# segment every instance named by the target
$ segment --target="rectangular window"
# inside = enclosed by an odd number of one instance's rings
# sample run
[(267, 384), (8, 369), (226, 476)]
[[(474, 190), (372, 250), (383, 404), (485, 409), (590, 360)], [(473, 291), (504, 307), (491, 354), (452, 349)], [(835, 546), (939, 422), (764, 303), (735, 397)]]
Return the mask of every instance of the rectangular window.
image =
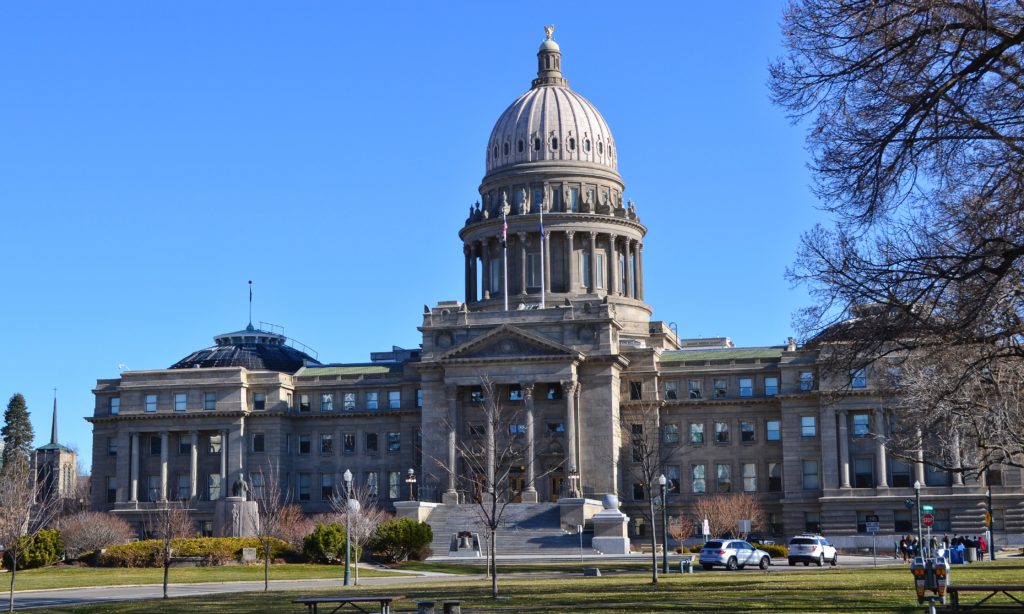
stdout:
[(379, 393), (376, 391), (371, 391), (366, 393), (366, 406), (368, 410), (378, 410), (378, 397)]
[(548, 384), (547, 389), (546, 396), (547, 400), (558, 400), (562, 399), (562, 389), (561, 385), (555, 384)]
[(951, 473), (927, 464), (925, 470), (925, 485), (930, 486), (951, 486)]
[(488, 290), (497, 293), (501, 287), (501, 281), (500, 277), (501, 273), (501, 261), (498, 259), (491, 259), (489, 262), (489, 283)]
[(217, 394), (214, 392), (204, 392), (204, 410), (215, 410), (217, 401)]
[(688, 398), (694, 400), (702, 398), (702, 380), (696, 379), (689, 379), (688, 382)]
[(680, 491), (680, 474), (678, 466), (665, 466), (665, 475), (668, 481), (667, 481), (666, 486), (670, 494), (678, 494)]
[(909, 533), (913, 531), (913, 527), (912, 512), (908, 510), (894, 510), (894, 531), (898, 533)]
[(113, 415), (119, 414), (120, 406), (120, 397), (111, 397), (109, 400), (109, 413)]
[(208, 454), (218, 454), (221, 452), (222, 442), (222, 437), (219, 433), (214, 435), (210, 435), (208, 439)]
[(376, 454), (378, 451), (378, 437), (377, 433), (366, 433), (365, 438), (365, 452), (368, 454)]
[(804, 437), (812, 437), (816, 436), (816, 416), (801, 416), (801, 435)]
[(874, 458), (858, 458), (854, 460), (854, 488), (871, 488), (874, 486), (873, 471)]
[(813, 371), (799, 371), (799, 387), (800, 391), (805, 392), (812, 391), (814, 384), (814, 376)]
[(186, 474), (187, 475), (179, 475), (177, 479), (177, 500), (186, 500), (191, 498), (191, 487), (190, 476)]
[(251, 500), (259, 501), (264, 496), (264, 477), (262, 473), (258, 472), (250, 474), (251, 494)]
[(819, 480), (818, 465), (817, 461), (811, 460), (804, 460), (802, 463), (802, 479), (803, 489), (808, 490), (815, 490), (819, 489)]
[(619, 270), (619, 292), (624, 295), (626, 294), (626, 262), (624, 253), (618, 253), (618, 261), (617, 265)]
[(870, 417), (868, 414), (853, 414), (853, 435), (856, 437), (863, 437), (869, 435), (870, 429), (869, 421)]
[(471, 388), (470, 395), (470, 399), (471, 403), (478, 404), (482, 403), (484, 399), (483, 394), (482, 387), (476, 386)]
[(692, 492), (697, 493), (706, 493), (706, 485), (705, 464), (696, 464), (692, 466), (691, 474), (692, 484)]
[(396, 453), (401, 451), (401, 437), (400, 432), (388, 432), (387, 437), (387, 448), (389, 453)]
[(754, 423), (749, 421), (740, 421), (741, 441), (743, 443), (753, 443), (756, 439), (756, 432)]
[(174, 393), (174, 410), (179, 412), (186, 411), (187, 407), (187, 393)]
[(934, 522), (932, 530), (933, 533), (947, 533), (951, 531), (950, 513), (950, 509), (935, 509), (932, 513), (934, 517)]
[(632, 490), (633, 500), (640, 501), (645, 500), (645, 491), (643, 483), (633, 483)]
[(866, 370), (862, 368), (851, 370), (851, 380), (850, 382), (851, 388), (858, 389), (866, 388)]
[(320, 412), (329, 412), (333, 411), (333, 393), (322, 393), (320, 396)]
[(632, 452), (632, 456), (633, 462), (642, 462), (644, 453), (643, 424), (631, 424)]
[(892, 459), (891, 468), (892, 477), (890, 483), (892, 487), (911, 487), (911, 482), (910, 477), (911, 473), (909, 464), (904, 461), (896, 459)]
[(781, 441), (780, 421), (778, 420), (768, 420), (766, 423), (766, 441)]
[(378, 496), (379, 492), (378, 472), (374, 471), (371, 471), (366, 473), (366, 481), (368, 494), (375, 497)]
[(664, 385), (665, 397), (666, 400), (678, 400), (678, 395), (677, 382), (673, 381), (666, 381)]
[(301, 455), (307, 455), (311, 454), (311, 436), (308, 434), (300, 434), (298, 437), (299, 444), (299, 448), (298, 453)]
[(321, 474), (321, 490), (320, 497), (322, 501), (330, 501), (333, 497), (334, 493), (333, 480), (333, 476), (329, 474)]
[(717, 492), (724, 493), (731, 492), (731, 467), (727, 464), (716, 464), (716, 472)]
[(752, 378), (739, 378), (739, 393), (740, 397), (751, 397), (753, 392), (753, 382)]
[(310, 501), (311, 477), (309, 473), (298, 473), (298, 500), (301, 502), (306, 502)]
[(695, 444), (704, 444), (705, 442), (704, 423), (690, 423), (690, 443)]
[(343, 435), (343, 454), (354, 454), (356, 447), (356, 434), (353, 432), (344, 432)]
[(596, 254), (596, 263), (597, 267), (596, 272), (596, 279), (595, 283), (597, 288), (601, 289), (605, 288), (605, 259), (603, 254)]
[[(984, 473), (985, 479), (986, 486), (1003, 486), (1003, 473), (1001, 468), (990, 468)], [(895, 471), (895, 460), (894, 462), (894, 476), (893, 485), (896, 486)]]
[(252, 438), (252, 453), (261, 453), (265, 452), (265, 437), (264, 433), (253, 433)]
[(107, 437), (107, 456), (117, 456), (118, 448), (118, 442), (116, 437)]
[(161, 437), (156, 435), (150, 437), (150, 453), (153, 455), (157, 455), (161, 454), (162, 448), (162, 444)]
[(629, 381), (629, 396), (630, 400), (642, 400), (642, 382), (636, 381)]
[(583, 250), (580, 255), (580, 282), (582, 286), (589, 287), (591, 283), (590, 268), (591, 270), (591, 251)]
[(508, 388), (508, 401), (523, 401), (523, 393), (522, 389), (520, 385), (510, 385)]
[(157, 412), (157, 395), (153, 394), (145, 395), (145, 412)]
[(253, 409), (258, 411), (266, 409), (266, 393), (261, 392), (257, 392), (253, 394)]
[(352, 391), (348, 391), (343, 393), (343, 409), (346, 411), (352, 411), (356, 409), (356, 393)]
[(333, 454), (333, 434), (329, 433), (320, 433), (320, 455), (329, 455)]
[(578, 212), (579, 208), (579, 197), (580, 193), (579, 188), (574, 187), (570, 189), (570, 210), (573, 212)]
[(729, 426), (727, 422), (714, 422), (715, 442), (720, 444), (725, 443), (729, 443), (730, 439)]
[(715, 398), (725, 398), (727, 394), (728, 387), (727, 380), (723, 378), (713, 379), (714, 395)]
[(527, 286), (530, 288), (539, 288), (541, 284), (540, 277), (540, 253), (529, 253), (527, 256)]
[(524, 435), (526, 432), (526, 425), (522, 423), (513, 423), (508, 426), (509, 435), (515, 437)]
[(782, 463), (768, 463), (768, 492), (782, 492)]
[(310, 412), (311, 408), (310, 398), (308, 394), (301, 394), (299, 404), (299, 412)]
[(563, 422), (547, 422), (548, 434), (555, 436), (559, 436), (563, 435), (565, 430)]
[(293, 402), (294, 400), (292, 392), (287, 392), (286, 395), (286, 402), (287, 408), (290, 412), (294, 407)]
[(397, 500), (400, 498), (401, 478), (400, 472), (396, 471), (388, 471), (388, 497), (392, 500)]
[(679, 426), (676, 424), (666, 424), (664, 432), (664, 443), (669, 444), (678, 444), (680, 440), (679, 431)]
[(805, 532), (813, 534), (817, 534), (821, 532), (820, 525), (820, 515), (816, 512), (804, 512)]
[(416, 408), (422, 408), (423, 404), (423, 393), (421, 388), (416, 388)]
[(388, 391), (388, 409), (397, 409), (401, 408), (401, 392), (397, 390)]
[(475, 438), (483, 437), (485, 434), (485, 429), (483, 425), (479, 423), (471, 423), (466, 424), (468, 436)]
[(743, 463), (742, 468), (743, 488), (744, 492), (757, 492), (757, 476), (756, 463)]
[(113, 504), (117, 502), (117, 478), (108, 476), (106, 479), (106, 499), (108, 504)]
[(185, 434), (181, 434), (177, 436), (178, 442), (178, 455), (187, 455), (191, 453), (191, 435)]
[(210, 501), (220, 500), (221, 496), (221, 474), (213, 473), (208, 475), (207, 486), (207, 496)]
[(765, 377), (764, 382), (764, 395), (767, 397), (772, 397), (778, 395), (779, 381), (778, 377)]
[(867, 533), (867, 521), (869, 516), (872, 516), (873, 518), (877, 518), (877, 515), (872, 511), (856, 511), (857, 523), (857, 533)]

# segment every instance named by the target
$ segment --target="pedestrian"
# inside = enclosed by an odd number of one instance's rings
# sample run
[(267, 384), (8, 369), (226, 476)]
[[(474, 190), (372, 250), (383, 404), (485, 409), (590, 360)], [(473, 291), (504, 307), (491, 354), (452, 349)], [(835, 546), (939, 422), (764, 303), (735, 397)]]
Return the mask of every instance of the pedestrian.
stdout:
[(950, 545), (950, 540), (948, 536), (948, 534), (944, 534), (942, 538), (943, 548), (947, 550), (949, 549)]
[(938, 542), (937, 538), (933, 535), (932, 535), (929, 542), (929, 547), (931, 552), (934, 553), (938, 548)]
[(899, 550), (901, 554), (903, 562), (906, 564), (908, 556), (908, 547), (909, 545), (906, 537), (901, 537), (899, 544)]
[(988, 549), (988, 545), (985, 540), (984, 535), (979, 536), (979, 548), (982, 555), (985, 555)]

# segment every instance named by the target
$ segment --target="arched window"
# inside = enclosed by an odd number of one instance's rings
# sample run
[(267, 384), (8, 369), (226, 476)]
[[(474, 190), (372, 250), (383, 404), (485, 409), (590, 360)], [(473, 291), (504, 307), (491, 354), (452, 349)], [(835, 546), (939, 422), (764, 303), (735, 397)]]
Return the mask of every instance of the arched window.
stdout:
[(551, 147), (554, 151), (558, 149), (558, 138), (556, 137), (552, 137), (551, 142)]
[(603, 155), (603, 142), (598, 141), (598, 153), (602, 155)]
[(508, 156), (510, 149), (509, 144), (510, 143), (506, 142), (503, 145), (503, 149), (504, 155)]
[(589, 139), (585, 139), (583, 143), (583, 147), (585, 152), (589, 153), (591, 149), (591, 143)]
[(498, 147), (496, 144), (493, 148), (493, 158), (496, 159), (498, 158)]
[(547, 69), (551, 69), (551, 56), (546, 56), (545, 59), (545, 65)]
[(574, 137), (570, 137), (568, 140), (568, 148), (570, 151), (574, 151), (576, 147), (576, 141)]
[(517, 140), (517, 151), (521, 154), (524, 150), (524, 143), (522, 139)]
[(534, 142), (534, 150), (536, 151), (540, 151), (541, 147), (541, 140), (539, 137), (535, 137)]

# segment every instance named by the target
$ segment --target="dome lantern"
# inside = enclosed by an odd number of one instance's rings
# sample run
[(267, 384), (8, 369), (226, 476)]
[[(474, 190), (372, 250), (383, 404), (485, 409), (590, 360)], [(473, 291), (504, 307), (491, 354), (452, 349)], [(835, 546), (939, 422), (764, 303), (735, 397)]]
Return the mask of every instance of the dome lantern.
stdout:
[(538, 51), (538, 77), (532, 81), (532, 89), (544, 86), (568, 86), (568, 81), (562, 76), (560, 63), (561, 59), (560, 46), (551, 38), (555, 25), (545, 26), (546, 39), (542, 43)]

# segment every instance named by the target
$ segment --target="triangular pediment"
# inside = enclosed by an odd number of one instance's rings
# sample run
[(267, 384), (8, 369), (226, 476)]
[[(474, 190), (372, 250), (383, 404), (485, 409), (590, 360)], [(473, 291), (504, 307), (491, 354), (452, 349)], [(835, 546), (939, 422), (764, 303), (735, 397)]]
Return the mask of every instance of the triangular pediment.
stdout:
[(441, 360), (484, 359), (529, 359), (559, 357), (569, 359), (577, 359), (582, 356), (574, 349), (517, 327), (505, 324), (479, 337), (451, 349), (442, 355)]

